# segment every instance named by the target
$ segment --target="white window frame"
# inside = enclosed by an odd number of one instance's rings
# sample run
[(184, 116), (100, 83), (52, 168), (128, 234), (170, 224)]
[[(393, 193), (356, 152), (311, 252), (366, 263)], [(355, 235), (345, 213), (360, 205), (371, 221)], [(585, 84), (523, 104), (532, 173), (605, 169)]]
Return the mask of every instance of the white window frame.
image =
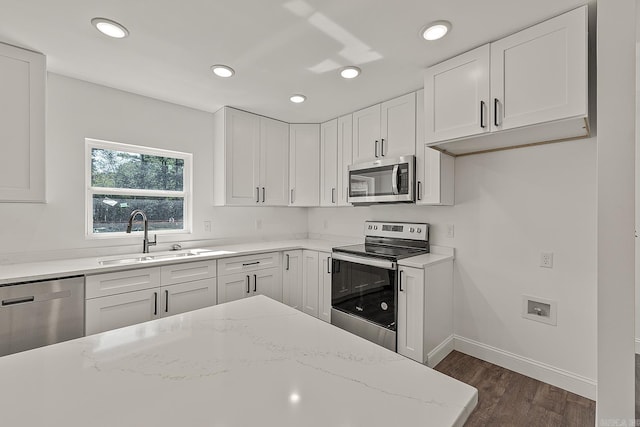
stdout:
[[(93, 194), (99, 194), (133, 196), (178, 197), (184, 197), (184, 211), (183, 222), (184, 228), (180, 230), (152, 230), (153, 234), (165, 235), (174, 234), (192, 234), (192, 160), (193, 154), (180, 152), (108, 141), (90, 138), (85, 138), (85, 180), (86, 194), (85, 237), (92, 239), (124, 238), (143, 233), (142, 231), (134, 231), (130, 234), (125, 232), (93, 233)], [(92, 187), (91, 182), (92, 150), (94, 148), (165, 157), (175, 158), (184, 160), (183, 175), (183, 191), (109, 188), (101, 187)]]

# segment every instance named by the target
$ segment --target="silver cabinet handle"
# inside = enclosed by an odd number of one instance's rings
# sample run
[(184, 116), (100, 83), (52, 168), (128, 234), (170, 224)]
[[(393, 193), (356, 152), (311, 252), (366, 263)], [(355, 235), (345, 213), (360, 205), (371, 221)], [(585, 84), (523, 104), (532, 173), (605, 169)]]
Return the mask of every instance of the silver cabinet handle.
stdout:
[(378, 140), (375, 140), (374, 146), (375, 156), (377, 158), (379, 157), (378, 152)]
[(403, 270), (400, 270), (399, 273), (399, 291), (402, 292), (404, 291), (402, 287), (402, 282)]
[(30, 302), (34, 302), (35, 298), (34, 296), (31, 296), (27, 297), (22, 297), (10, 299), (2, 300), (1, 306), (5, 306), (20, 304)]
[(264, 204), (265, 200), (265, 194), (266, 192), (265, 187), (262, 187), (262, 201)]
[(246, 276), (246, 280), (247, 288), (246, 293), (250, 293), (250, 276), (248, 275)]
[(331, 195), (331, 202), (334, 203), (335, 203), (335, 188), (332, 188)]
[(380, 152), (382, 157), (386, 156), (385, 155), (384, 150), (384, 138), (382, 138), (381, 141), (381, 148)]
[(259, 198), (259, 191), (260, 191), (259, 187), (256, 187), (256, 203), (259, 203), (260, 199)]
[(286, 270), (288, 271), (290, 268), (290, 258), (289, 254), (286, 254)]
[(422, 184), (421, 181), (418, 181), (417, 184), (417, 196), (418, 200), (422, 200), (422, 196), (421, 187)]

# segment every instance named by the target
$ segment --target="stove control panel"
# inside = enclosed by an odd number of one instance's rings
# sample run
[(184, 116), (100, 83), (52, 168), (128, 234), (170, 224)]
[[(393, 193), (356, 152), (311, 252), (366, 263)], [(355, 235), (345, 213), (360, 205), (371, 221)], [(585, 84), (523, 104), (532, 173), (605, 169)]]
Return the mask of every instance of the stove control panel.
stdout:
[(386, 237), (403, 239), (428, 241), (429, 235), (429, 224), (425, 223), (413, 223), (391, 222), (367, 221), (365, 223), (365, 236)]

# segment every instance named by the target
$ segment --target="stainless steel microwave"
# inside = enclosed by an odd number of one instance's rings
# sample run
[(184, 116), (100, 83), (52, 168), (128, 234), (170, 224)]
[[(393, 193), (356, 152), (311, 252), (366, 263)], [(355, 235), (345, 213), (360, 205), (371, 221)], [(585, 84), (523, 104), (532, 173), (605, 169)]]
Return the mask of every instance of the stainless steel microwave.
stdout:
[(349, 190), (348, 201), (353, 204), (367, 205), (377, 203), (410, 203), (415, 201), (415, 157), (411, 155), (392, 159), (377, 160), (359, 164), (355, 164), (348, 167), (349, 175)]

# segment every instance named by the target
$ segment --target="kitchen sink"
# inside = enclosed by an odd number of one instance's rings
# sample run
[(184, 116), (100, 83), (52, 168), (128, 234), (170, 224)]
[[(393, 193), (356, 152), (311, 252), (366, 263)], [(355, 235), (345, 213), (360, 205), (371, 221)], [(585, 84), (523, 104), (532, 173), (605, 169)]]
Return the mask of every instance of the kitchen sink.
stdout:
[(162, 252), (154, 254), (141, 255), (121, 257), (116, 258), (112, 257), (97, 260), (100, 265), (126, 265), (142, 263), (147, 263), (155, 261), (163, 261), (175, 259), (182, 259), (199, 256), (221, 255), (226, 254), (232, 254), (233, 252), (221, 250), (193, 249), (176, 251), (166, 252)]

